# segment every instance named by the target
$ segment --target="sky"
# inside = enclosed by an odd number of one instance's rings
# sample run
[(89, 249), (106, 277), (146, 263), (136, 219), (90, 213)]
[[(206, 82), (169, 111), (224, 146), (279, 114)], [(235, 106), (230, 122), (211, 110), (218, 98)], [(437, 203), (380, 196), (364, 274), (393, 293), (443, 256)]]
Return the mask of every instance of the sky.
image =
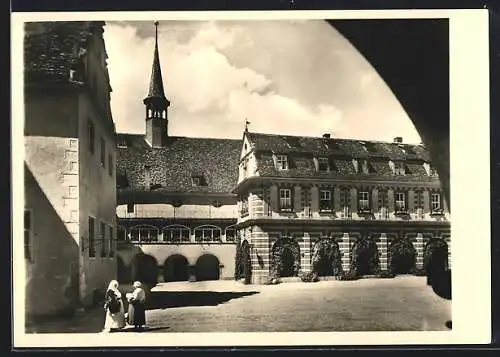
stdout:
[[(169, 135), (180, 136), (241, 139), (246, 120), (250, 121), (249, 130), (255, 132), (291, 135), (320, 136), (328, 132), (334, 137), (389, 141), (399, 135), (407, 143), (420, 143), (421, 139), (401, 105), (383, 80), (358, 51), (339, 33), (324, 21), (318, 20), (226, 21), (161, 21), (158, 30), (158, 45), (165, 92), (171, 103), (168, 112)], [(145, 110), (142, 100), (146, 96), (151, 74), (155, 29), (153, 21), (145, 22), (107, 22), (104, 35), (108, 57), (108, 67), (112, 89), (111, 108), (117, 131), (124, 133), (145, 133)]]

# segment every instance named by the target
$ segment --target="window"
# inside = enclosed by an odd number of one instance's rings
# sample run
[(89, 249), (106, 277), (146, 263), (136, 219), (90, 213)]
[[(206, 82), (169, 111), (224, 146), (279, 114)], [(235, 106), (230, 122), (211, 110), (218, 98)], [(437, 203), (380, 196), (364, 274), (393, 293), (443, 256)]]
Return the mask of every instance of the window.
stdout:
[(248, 202), (248, 197), (243, 197), (241, 201), (241, 214), (242, 216), (247, 215), (249, 211)]
[(109, 228), (109, 237), (108, 244), (109, 242), (108, 250), (109, 254), (108, 255), (109, 257), (113, 257), (114, 255), (114, 231), (113, 226), (110, 225)]
[(234, 242), (236, 237), (236, 230), (233, 228), (226, 228), (225, 233), (227, 243), (228, 242)]
[(163, 240), (167, 242), (189, 242), (190, 240), (190, 229), (187, 227), (179, 225), (174, 225), (166, 227), (163, 230)]
[(374, 170), (370, 163), (366, 160), (362, 160), (361, 163), (361, 169), (363, 174), (367, 174), (375, 172), (374, 171)]
[(406, 194), (403, 192), (397, 192), (395, 195), (395, 204), (396, 212), (405, 212), (406, 210)]
[(95, 130), (94, 125), (91, 119), (88, 119), (88, 125), (87, 129), (88, 135), (88, 145), (89, 151), (93, 154), (95, 150)]
[(395, 175), (405, 175), (405, 170), (404, 163), (402, 162), (395, 162), (394, 165), (394, 171)]
[(134, 213), (135, 211), (135, 205), (130, 203), (128, 204), (127, 205), (127, 213)]
[(117, 241), (125, 241), (127, 239), (126, 232), (125, 228), (120, 226), (117, 226)]
[(325, 157), (319, 157), (318, 160), (318, 171), (323, 172), (327, 172), (330, 170), (329, 165), (329, 159)]
[(430, 165), (429, 168), (429, 175), (432, 176), (438, 176), (438, 174), (437, 170), (434, 166)]
[(130, 237), (131, 241), (140, 242), (154, 242), (158, 241), (158, 230), (156, 227), (150, 226), (137, 226), (130, 229)]
[(116, 140), (118, 140), (117, 145), (118, 148), (127, 148), (127, 142), (125, 138), (124, 137), (120, 137)]
[(113, 160), (113, 156), (111, 152), (108, 155), (108, 172), (111, 177), (113, 176), (113, 166), (114, 168)]
[(102, 257), (106, 257), (107, 253), (107, 249), (106, 234), (106, 226), (104, 222), (100, 222), (100, 248), (101, 246), (100, 255)]
[(95, 257), (95, 220), (93, 217), (89, 217), (88, 220), (88, 229), (89, 253), (89, 257)]
[(359, 199), (358, 201), (359, 201), (358, 206), (360, 211), (369, 211), (370, 209), (369, 191), (360, 191), (358, 195)]
[(433, 212), (440, 211), (442, 207), (441, 206), (441, 194), (439, 193), (432, 193), (431, 200), (431, 204), (432, 210)]
[(328, 212), (332, 210), (332, 195), (330, 190), (320, 190), (320, 211), (323, 212)]
[(279, 193), (280, 203), (280, 208), (281, 210), (290, 211), (292, 210), (291, 190), (292, 189), (283, 188), (285, 189), (280, 189)]
[(105, 147), (105, 143), (104, 138), (101, 137), (100, 142), (100, 162), (102, 167), (105, 167), (105, 151), (106, 151)]
[(288, 159), (286, 155), (277, 155), (277, 166), (279, 170), (288, 170)]
[(219, 227), (211, 226), (201, 226), (203, 227), (199, 227), (195, 228), (195, 240), (198, 242), (213, 242), (220, 241), (221, 239), (221, 230)]
[(30, 245), (31, 247), (32, 225), (32, 214), (30, 210), (25, 210), (24, 213), (24, 255), (25, 259), (31, 262), (32, 260), (31, 252)]

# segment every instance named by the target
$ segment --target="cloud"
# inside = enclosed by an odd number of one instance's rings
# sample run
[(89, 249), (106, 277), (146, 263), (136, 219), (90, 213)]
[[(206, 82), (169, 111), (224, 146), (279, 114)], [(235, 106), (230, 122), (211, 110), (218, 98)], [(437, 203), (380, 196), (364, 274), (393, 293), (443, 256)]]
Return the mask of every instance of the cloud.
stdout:
[[(403, 135), (407, 137), (415, 136), (415, 129), (410, 126), (395, 125), (394, 120), (400, 121), (406, 115), (395, 98), (377, 74), (346, 40), (322, 21), (202, 22), (164, 21), (159, 28), (159, 47), (165, 91), (171, 102), (169, 110), (169, 133), (173, 135), (241, 138), (245, 117), (251, 122), (250, 130), (261, 132), (317, 136), (329, 131), (343, 137), (369, 136), (372, 132), (374, 139)], [(111, 83), (113, 89), (111, 106), (118, 132), (144, 133), (145, 128), (143, 99), (148, 89), (154, 45), (154, 27), (149, 23), (107, 23), (105, 34)], [(395, 133), (396, 128), (406, 130)]]

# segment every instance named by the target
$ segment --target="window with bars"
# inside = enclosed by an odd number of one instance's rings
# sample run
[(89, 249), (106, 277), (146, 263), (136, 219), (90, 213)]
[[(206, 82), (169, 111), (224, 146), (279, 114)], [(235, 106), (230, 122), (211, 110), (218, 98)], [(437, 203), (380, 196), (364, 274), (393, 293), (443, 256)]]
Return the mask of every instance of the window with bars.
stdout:
[(88, 249), (89, 253), (89, 257), (95, 257), (96, 253), (95, 248), (95, 218), (93, 217), (89, 217), (88, 220), (88, 242), (89, 246)]
[(433, 212), (437, 212), (441, 210), (442, 209), (441, 200), (441, 194), (439, 193), (432, 193), (431, 198), (431, 208)]
[(144, 226), (140, 226), (138, 227), (134, 227), (130, 229), (130, 240), (136, 242), (142, 242), (146, 243), (151, 242), (157, 242), (158, 240), (158, 229), (155, 227)]
[(167, 242), (189, 242), (190, 240), (190, 230), (188, 227), (182, 226), (170, 226), (163, 229), (163, 240)]
[(93, 154), (95, 151), (95, 128), (94, 124), (90, 118), (89, 117), (87, 125), (88, 145), (89, 152)]
[(276, 156), (277, 168), (280, 170), (288, 170), (289, 166), (288, 163), (288, 159), (287, 155), (278, 155)]
[(395, 206), (396, 212), (402, 213), (406, 212), (406, 193), (404, 192), (396, 192), (395, 197)]
[(285, 211), (291, 211), (292, 209), (292, 204), (291, 189), (287, 188), (281, 188), (279, 191), (279, 196), (280, 210)]
[(195, 235), (195, 240), (198, 242), (216, 242), (221, 240), (221, 229), (218, 227), (214, 227), (206, 226), (204, 227), (200, 227), (196, 228), (194, 233)]
[(100, 233), (99, 231), (100, 237), (100, 255), (101, 257), (105, 257), (107, 256), (106, 231), (106, 226), (104, 222), (100, 222)]
[(369, 192), (367, 191), (360, 191), (358, 194), (358, 209), (361, 211), (368, 211), (371, 209), (370, 205)]
[(105, 167), (106, 152), (105, 141), (103, 137), (101, 137), (100, 140), (100, 162), (102, 167)]
[(32, 262), (31, 245), (33, 229), (32, 224), (32, 211), (28, 210), (24, 210), (24, 255), (25, 259), (31, 262)]
[(320, 190), (320, 212), (328, 212), (332, 211), (332, 191), (330, 190)]
[(113, 257), (114, 255), (114, 239), (115, 241), (114, 234), (114, 227), (110, 225), (108, 228), (109, 232), (108, 241), (108, 250), (109, 254), (108, 255), (109, 257)]
[(108, 172), (111, 177), (113, 176), (113, 169), (114, 165), (113, 160), (113, 156), (111, 152), (108, 155)]

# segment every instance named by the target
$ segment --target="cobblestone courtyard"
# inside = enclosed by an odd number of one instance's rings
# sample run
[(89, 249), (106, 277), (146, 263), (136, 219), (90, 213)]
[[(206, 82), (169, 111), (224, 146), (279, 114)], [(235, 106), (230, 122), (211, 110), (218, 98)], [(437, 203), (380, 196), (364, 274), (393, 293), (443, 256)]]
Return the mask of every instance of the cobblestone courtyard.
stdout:
[[(412, 276), (399, 276), (393, 279), (363, 279), (355, 281), (325, 281), (314, 283), (293, 282), (267, 286), (255, 285), (245, 285), (232, 281), (166, 283), (157, 285), (150, 294), (150, 308), (147, 312), (148, 333), (163, 332), (223, 332), (346, 331), (395, 331), (446, 330), (445, 321), (451, 319), (451, 303), (436, 296), (426, 284), (425, 278)], [(101, 332), (105, 315), (101, 309), (96, 309), (88, 313), (69, 320), (48, 321), (37, 326), (30, 326), (27, 332)]]

